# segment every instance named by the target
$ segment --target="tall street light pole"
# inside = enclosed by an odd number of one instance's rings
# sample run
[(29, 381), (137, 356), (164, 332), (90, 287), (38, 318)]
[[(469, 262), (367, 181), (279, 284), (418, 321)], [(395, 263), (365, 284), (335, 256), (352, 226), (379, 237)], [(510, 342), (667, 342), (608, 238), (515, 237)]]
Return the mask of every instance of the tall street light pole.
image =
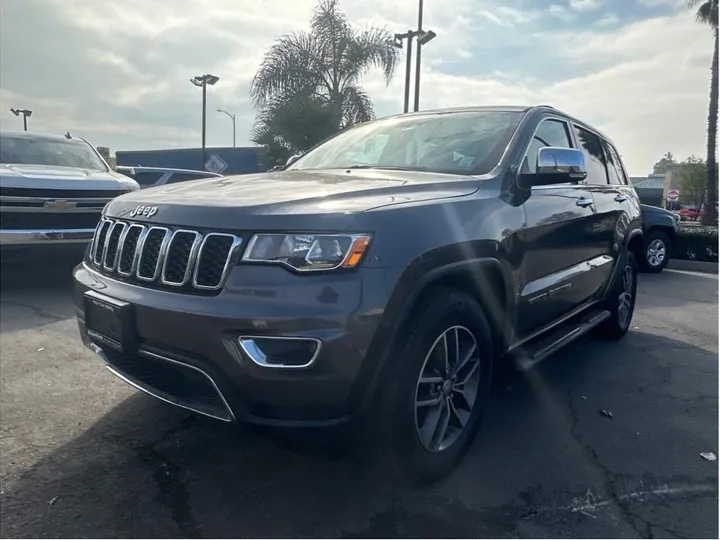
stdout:
[(431, 31), (423, 31), (422, 27), (423, 17), (423, 0), (419, 0), (418, 9), (417, 47), (416, 60), (416, 75), (415, 84), (414, 107), (416, 113), (419, 109), (420, 83), (421, 67), (421, 56), (422, 46), (426, 44), (436, 36), (435, 32)]
[(405, 81), (404, 104), (403, 113), (408, 113), (409, 109), (410, 81), (411, 77), (412, 55), (412, 41), (417, 33), (409, 29), (407, 33), (401, 34), (394, 34), (394, 45), (399, 48), (403, 48), (403, 40), (407, 39), (408, 45), (407, 49)]
[(206, 161), (205, 157), (206, 137), (206, 88), (208, 84), (212, 86), (216, 84), (219, 80), (219, 77), (209, 74), (196, 76), (189, 80), (194, 85), (202, 88), (202, 169), (204, 170)]
[(420, 80), (421, 58), (422, 47), (420, 43), (420, 36), (422, 33), (423, 11), (423, 0), (418, 0), (418, 24), (417, 28), (418, 40), (418, 44), (416, 56), (416, 76), (415, 85), (414, 108), (415, 113), (419, 110), (419, 100)]
[(237, 147), (236, 146), (236, 118), (235, 114), (232, 114), (225, 110), (219, 109), (217, 109), (217, 112), (223, 113), (227, 115), (232, 120), (233, 132), (233, 148)]
[(24, 131), (27, 131), (27, 118), (31, 116), (32, 114), (32, 110), (24, 109), (19, 109), (11, 108), (10, 111), (16, 116), (18, 116), (22, 114), (23, 118)]

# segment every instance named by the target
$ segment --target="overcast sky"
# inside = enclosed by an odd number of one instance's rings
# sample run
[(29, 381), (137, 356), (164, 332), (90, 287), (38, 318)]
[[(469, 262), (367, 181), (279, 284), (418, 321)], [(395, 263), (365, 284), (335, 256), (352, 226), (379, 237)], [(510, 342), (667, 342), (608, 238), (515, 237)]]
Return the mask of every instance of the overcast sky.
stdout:
[[(232, 145), (231, 120), (214, 111), (221, 107), (237, 114), (237, 144), (246, 145), (254, 116), (247, 89), (265, 50), (282, 34), (307, 28), (313, 0), (0, 0), (0, 128), (17, 129), (23, 122), (8, 111), (10, 107), (32, 109), (31, 130), (77, 134), (115, 150), (200, 146), (201, 93), (188, 78), (210, 71), (221, 79), (208, 93), (207, 146)], [(711, 30), (698, 24), (682, 0), (425, 0), (424, 28), (434, 30), (439, 36), (423, 49), (421, 109), (471, 104), (550, 104), (597, 126), (616, 142), (632, 175), (644, 175), (667, 150), (682, 158), (690, 154), (704, 155), (711, 51)], [(347, 14), (356, 25), (384, 25), (399, 33), (416, 25), (417, 0), (340, 0)], [(378, 117), (401, 112), (405, 68), (402, 62), (392, 84), (386, 88), (379, 75), (368, 75), (363, 83), (373, 100)]]

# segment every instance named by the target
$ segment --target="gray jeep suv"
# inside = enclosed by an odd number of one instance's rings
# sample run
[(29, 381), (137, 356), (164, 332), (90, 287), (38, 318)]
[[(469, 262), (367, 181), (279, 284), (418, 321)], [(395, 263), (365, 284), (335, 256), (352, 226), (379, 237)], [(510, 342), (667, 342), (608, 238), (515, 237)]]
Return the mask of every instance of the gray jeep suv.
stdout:
[(103, 358), (109, 370), (134, 386), (165, 401), (225, 421), (239, 421), (278, 426), (327, 426), (356, 421), (370, 447), (381, 454), (384, 467), (428, 480), (445, 475), (459, 462), (477, 431), (488, 398), (493, 370), (509, 360), (523, 371), (589, 330), (604, 338), (619, 339), (628, 331), (635, 303), (637, 266), (634, 253), (643, 247), (639, 201), (613, 144), (596, 130), (548, 106), (533, 107), (475, 107), (408, 114), (370, 122), (342, 131), (280, 171), (183, 183), (136, 192), (116, 198), (108, 205), (85, 259), (73, 272), (82, 340)]

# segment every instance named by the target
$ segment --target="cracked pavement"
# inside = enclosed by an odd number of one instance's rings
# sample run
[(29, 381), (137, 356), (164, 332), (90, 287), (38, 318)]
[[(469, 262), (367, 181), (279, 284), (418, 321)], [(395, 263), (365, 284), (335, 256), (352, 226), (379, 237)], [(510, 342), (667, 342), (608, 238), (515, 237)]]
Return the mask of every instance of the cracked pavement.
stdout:
[[(700, 451), (718, 453), (718, 276), (675, 271), (640, 276), (638, 303), (631, 333), (619, 344), (583, 339), (540, 364), (535, 371), (499, 383), (480, 433), (463, 463), (450, 477), (430, 487), (412, 488), (389, 484), (379, 468), (371, 469), (324, 431), (290, 434), (232, 426), (195, 416), (138, 393), (103, 369), (100, 360), (81, 347), (70, 297), (69, 262), (30, 272), (25, 268), (3, 268), (0, 325), (0, 536), (5, 537), (512, 537), (718, 538), (718, 464), (700, 458)], [(612, 418), (601, 415), (601, 408), (612, 412)]]

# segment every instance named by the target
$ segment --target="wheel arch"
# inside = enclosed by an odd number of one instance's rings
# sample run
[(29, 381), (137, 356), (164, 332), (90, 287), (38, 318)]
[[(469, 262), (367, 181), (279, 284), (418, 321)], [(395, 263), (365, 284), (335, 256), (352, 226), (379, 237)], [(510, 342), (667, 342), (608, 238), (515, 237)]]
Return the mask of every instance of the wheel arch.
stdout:
[(641, 260), (644, 248), (644, 236), (643, 231), (639, 229), (635, 229), (628, 234), (626, 246), (628, 250), (632, 252), (635, 256), (637, 260)]
[(471, 295), (483, 308), (499, 351), (505, 351), (512, 338), (512, 322), (515, 316), (515, 307), (511, 277), (508, 262), (489, 256), (450, 262), (427, 269), (421, 257), (404, 271), (389, 300), (381, 322), (372, 343), (368, 349), (365, 360), (350, 395), (350, 408), (357, 404), (362, 410), (370, 404), (382, 378), (382, 374), (398, 338), (412, 321), (417, 309), (430, 302), (433, 292), (441, 288), (451, 288)]

